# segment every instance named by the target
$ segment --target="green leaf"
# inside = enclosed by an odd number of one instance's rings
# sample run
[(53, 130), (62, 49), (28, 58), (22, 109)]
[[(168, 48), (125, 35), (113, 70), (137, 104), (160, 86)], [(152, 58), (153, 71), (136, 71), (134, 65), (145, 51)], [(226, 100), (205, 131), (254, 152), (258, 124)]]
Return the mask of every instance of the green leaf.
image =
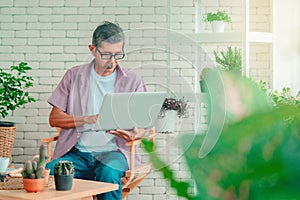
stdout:
[[(1, 74), (0, 81), (1, 85), (0, 86), (0, 107), (1, 117), (4, 118), (7, 116), (9, 111), (12, 111), (22, 106), (27, 103), (35, 101), (35, 99), (29, 95), (29, 92), (25, 90), (33, 86), (33, 78), (30, 76), (26, 75), (27, 71), (33, 69), (24, 62), (22, 62), (18, 64), (20, 65), (15, 66), (11, 66), (10, 69), (11, 72), (5, 72), (1, 67), (0, 70)], [(13, 72), (17, 70), (17, 74)]]

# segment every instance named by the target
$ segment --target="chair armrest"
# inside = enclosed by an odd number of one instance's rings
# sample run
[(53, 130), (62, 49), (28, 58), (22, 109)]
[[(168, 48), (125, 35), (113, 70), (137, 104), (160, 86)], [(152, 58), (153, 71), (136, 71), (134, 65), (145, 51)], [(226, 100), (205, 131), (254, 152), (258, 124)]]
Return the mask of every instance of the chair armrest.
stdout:
[(49, 161), (51, 161), (53, 159), (52, 144), (51, 146), (52, 142), (57, 141), (59, 137), (59, 133), (57, 134), (52, 137), (47, 138), (43, 138), (40, 140), (42, 143), (46, 143), (47, 145), (47, 152), (49, 157)]
[(42, 138), (41, 141), (43, 143), (50, 143), (58, 140), (59, 134), (57, 134), (52, 137), (46, 138)]

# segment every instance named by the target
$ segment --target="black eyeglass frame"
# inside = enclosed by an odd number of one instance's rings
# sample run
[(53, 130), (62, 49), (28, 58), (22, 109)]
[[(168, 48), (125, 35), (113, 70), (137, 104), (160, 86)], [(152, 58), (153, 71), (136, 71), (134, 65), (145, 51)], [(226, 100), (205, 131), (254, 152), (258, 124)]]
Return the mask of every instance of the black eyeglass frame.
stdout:
[[(106, 60), (111, 60), (113, 56), (115, 60), (120, 60), (124, 58), (125, 56), (124, 50), (122, 48), (122, 52), (124, 53), (120, 54), (122, 53), (112, 54), (108, 53), (110, 54), (105, 54), (101, 52), (98, 48), (97, 46), (96, 48), (97, 52), (100, 54), (101, 58), (101, 59)], [(116, 57), (116, 56), (120, 56), (121, 57)], [(105, 57), (106, 56), (108, 57)]]

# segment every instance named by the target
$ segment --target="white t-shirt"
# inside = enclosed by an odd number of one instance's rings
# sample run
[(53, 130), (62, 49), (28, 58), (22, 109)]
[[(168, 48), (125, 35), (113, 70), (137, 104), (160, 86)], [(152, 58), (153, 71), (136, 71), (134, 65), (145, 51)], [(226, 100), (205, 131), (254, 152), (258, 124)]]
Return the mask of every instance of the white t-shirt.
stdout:
[[(90, 75), (90, 81), (88, 101), (86, 111), (86, 115), (94, 115), (99, 113), (103, 99), (106, 93), (113, 93), (117, 74), (116, 69), (112, 74), (108, 76), (101, 76), (96, 73), (93, 66)], [(108, 134), (103, 131), (99, 131), (95, 132), (86, 132), (82, 133), (76, 146), (77, 149), (82, 152), (98, 152), (113, 151), (118, 149), (114, 135)], [(85, 125), (84, 129), (88, 129), (90, 125)], [(101, 117), (106, 117), (104, 116), (98, 116)]]

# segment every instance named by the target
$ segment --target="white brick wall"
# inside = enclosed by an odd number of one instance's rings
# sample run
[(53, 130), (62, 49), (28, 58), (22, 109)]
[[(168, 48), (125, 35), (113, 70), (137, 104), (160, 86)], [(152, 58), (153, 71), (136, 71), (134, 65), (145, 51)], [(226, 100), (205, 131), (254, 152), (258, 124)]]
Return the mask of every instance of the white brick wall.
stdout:
[[(142, 75), (146, 83), (159, 83), (163, 85), (167, 84), (166, 77), (167, 56), (166, 46), (168, 42), (165, 32), (152, 30), (158, 28), (167, 29), (167, 0), (115, 0), (109, 1), (95, 0), (0, 0), (0, 67), (7, 67), (25, 60), (35, 69), (29, 73), (35, 78), (35, 87), (30, 90), (39, 101), (26, 105), (24, 109), (19, 109), (6, 119), (17, 122), (17, 133), (13, 153), (13, 163), (19, 167), (23, 162), (37, 152), (40, 138), (52, 135), (55, 130), (48, 125), (48, 118), (51, 107), (45, 102), (62, 77), (66, 70), (73, 66), (87, 61), (91, 58), (87, 46), (91, 40), (92, 32), (99, 23), (105, 20), (116, 21), (126, 30), (130, 30), (127, 35), (129, 38), (126, 42), (126, 47), (129, 52), (123, 64), (126, 67), (133, 68)], [(176, 47), (172, 46), (171, 65), (171, 88), (178, 92), (184, 92), (194, 87), (190, 85), (195, 83), (195, 70), (190, 64), (194, 62), (192, 56), (188, 57), (195, 50), (188, 46), (180, 44)], [(154, 172), (127, 198), (131, 200), (138, 199), (179, 199), (164, 180), (159, 172)], [(190, 33), (194, 32), (195, 0), (171, 0), (171, 5), (170, 28), (181, 33)], [(215, 10), (220, 7), (229, 11), (232, 16), (233, 23), (227, 26), (227, 30), (239, 30), (241, 26), (241, 0), (202, 0), (203, 12)], [(255, 45), (251, 47), (254, 52), (252, 56), (254, 66), (251, 70), (251, 74), (258, 78), (270, 79), (271, 67), (267, 58), (270, 47), (262, 45)], [(269, 4), (264, 1), (255, 0), (251, 5), (252, 20), (251, 29), (269, 30)], [(183, 160), (173, 161), (171, 167), (177, 171), (178, 178), (183, 180), (189, 179), (190, 175)], [(192, 119), (181, 126), (185, 129), (193, 129), (194, 121)], [(208, 55), (218, 47), (209, 45), (207, 53), (203, 58), (210, 59)], [(159, 90), (160, 86), (148, 85), (149, 90)], [(203, 22), (200, 26), (205, 30), (210, 28)], [(173, 150), (179, 154), (178, 147), (174, 146)], [(205, 121), (199, 127), (206, 129)], [(163, 145), (167, 145), (165, 139), (161, 139)], [(204, 115), (201, 120), (205, 120), (205, 112), (203, 107)], [(190, 63), (180, 57), (184, 56)], [(145, 28), (153, 28), (146, 32)], [(143, 29), (139, 31), (135, 29)]]

